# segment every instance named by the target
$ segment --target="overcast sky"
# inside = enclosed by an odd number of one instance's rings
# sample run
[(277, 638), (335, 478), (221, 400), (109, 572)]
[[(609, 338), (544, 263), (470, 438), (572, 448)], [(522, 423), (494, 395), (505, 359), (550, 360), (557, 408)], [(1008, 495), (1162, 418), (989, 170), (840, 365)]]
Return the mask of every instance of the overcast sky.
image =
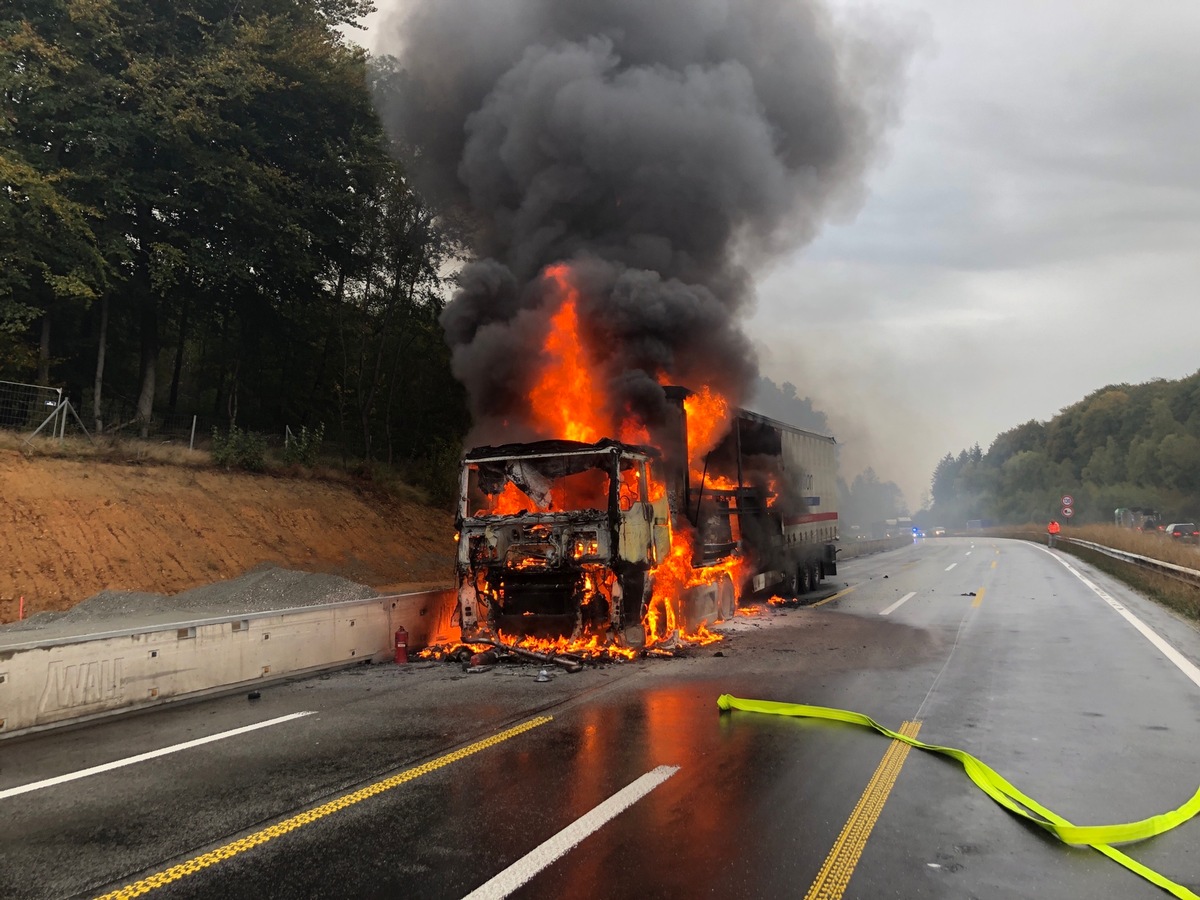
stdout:
[[(815, 242), (759, 274), (758, 306), (746, 329), (759, 346), (763, 373), (778, 382), (790, 381), (826, 413), (842, 448), (846, 476), (870, 464), (883, 479), (896, 480), (915, 509), (942, 454), (979, 442), (986, 449), (996, 434), (1032, 418), (1043, 420), (1104, 384), (1182, 377), (1200, 367), (1200, 5), (1162, 2), (990, 0), (893, 0), (886, 7), (918, 41), (899, 115), (883, 156), (868, 179), (866, 199), (851, 219), (827, 226)], [(376, 0), (381, 8), (363, 42), (385, 52), (389, 0)]]

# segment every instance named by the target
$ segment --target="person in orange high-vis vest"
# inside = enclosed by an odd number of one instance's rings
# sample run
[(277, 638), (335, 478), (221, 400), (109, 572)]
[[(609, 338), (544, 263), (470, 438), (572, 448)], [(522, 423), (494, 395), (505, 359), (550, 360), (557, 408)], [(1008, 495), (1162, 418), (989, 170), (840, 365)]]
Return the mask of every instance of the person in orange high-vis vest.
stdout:
[(1051, 520), (1048, 525), (1047, 529), (1048, 537), (1048, 545), (1053, 548), (1056, 538), (1061, 530), (1060, 524), (1055, 520)]

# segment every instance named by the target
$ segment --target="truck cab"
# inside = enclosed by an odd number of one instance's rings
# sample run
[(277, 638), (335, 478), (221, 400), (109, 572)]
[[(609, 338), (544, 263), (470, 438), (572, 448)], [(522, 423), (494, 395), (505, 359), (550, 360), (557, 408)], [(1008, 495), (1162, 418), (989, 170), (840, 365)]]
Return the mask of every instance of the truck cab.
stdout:
[(658, 454), (651, 448), (604, 440), (595, 443), (556, 440), (473, 449), (463, 459), (460, 482), (456, 568), (458, 604), (463, 640), (487, 636), (590, 636), (638, 647), (645, 641), (641, 623), (648, 604), (651, 585), (647, 573), (670, 554), (670, 513), (665, 492), (654, 480)]

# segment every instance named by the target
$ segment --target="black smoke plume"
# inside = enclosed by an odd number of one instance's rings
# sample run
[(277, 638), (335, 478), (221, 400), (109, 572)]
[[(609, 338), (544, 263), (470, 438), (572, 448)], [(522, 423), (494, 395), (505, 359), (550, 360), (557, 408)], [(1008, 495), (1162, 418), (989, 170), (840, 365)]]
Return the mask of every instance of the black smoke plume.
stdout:
[(431, 0), (412, 4), (394, 23), (405, 87), (399, 107), (383, 111), (390, 127), (413, 151), (412, 177), (434, 201), (470, 214), (473, 257), (442, 320), (454, 354), (454, 371), (468, 388), (476, 424), (472, 440), (490, 443), (524, 439), (522, 414), (531, 382), (536, 376), (551, 303), (541, 271), (550, 263), (568, 261), (582, 290), (581, 307), (589, 348), (618, 411), (631, 409), (652, 423), (663, 401), (657, 378), (697, 388), (707, 383), (740, 405), (758, 373), (752, 347), (739, 325), (753, 298), (750, 268), (811, 239), (825, 218), (852, 210), (860, 200), (863, 176), (890, 121), (908, 52), (904, 42), (869, 24), (839, 25), (821, 3), (808, 0)]

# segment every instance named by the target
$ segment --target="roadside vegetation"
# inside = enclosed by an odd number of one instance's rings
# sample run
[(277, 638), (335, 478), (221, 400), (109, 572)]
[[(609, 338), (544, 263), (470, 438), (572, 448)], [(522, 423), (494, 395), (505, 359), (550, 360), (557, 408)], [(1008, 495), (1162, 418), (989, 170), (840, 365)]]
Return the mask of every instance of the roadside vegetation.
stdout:
[(1075, 521), (1089, 524), (1112, 522), (1115, 509), (1123, 507), (1153, 508), (1161, 512), (1163, 522), (1197, 521), (1200, 516), (1200, 374), (1177, 380), (1157, 380), (1143, 384), (1109, 386), (1094, 392), (1046, 422), (1031, 421), (998, 435), (985, 453), (979, 445), (942, 458), (931, 477), (932, 506), (923, 519), (959, 529), (972, 519), (994, 524), (1044, 523), (1061, 515), (1061, 497), (1069, 494), (1074, 500)]
[(262, 447), (262, 456), (249, 466), (233, 464), (229, 459), (222, 459), (207, 446), (189, 450), (186, 441), (162, 441), (123, 435), (103, 435), (92, 440), (71, 434), (61, 440), (39, 436), (28, 441), (17, 433), (0, 431), (0, 450), (15, 451), (27, 456), (78, 461), (91, 461), (130, 466), (170, 466), (188, 469), (237, 469), (270, 477), (338, 483), (399, 500), (448, 508), (452, 499), (452, 491), (442, 485), (452, 485), (457, 463), (457, 450), (452, 459), (442, 459), (443, 471), (435, 474), (421, 467), (430, 464), (424, 461), (396, 464), (356, 461), (347, 466), (336, 456), (324, 455), (304, 464), (290, 458), (285, 448), (269, 445), (258, 436), (256, 443)]
[[(369, 0), (249, 0), (236, 4), (206, 0), (117, 0), (96, 4), (43, 0), (4, 5), (0, 22), (0, 380), (62, 387), (104, 453), (149, 457), (153, 441), (186, 434), (197, 416), (199, 433), (222, 463), (250, 470), (273, 468), (281, 451), (292, 466), (406, 473), (434, 497), (446, 494), (445, 446), (458, 446), (469, 421), (463, 392), (454, 379), (439, 318), (459, 250), (452, 219), (413, 190), (402, 162), (405, 149), (386, 134), (376, 112), (405, 90), (404, 76), (389, 57), (373, 58), (340, 35), (371, 9)], [(300, 443), (286, 452), (256, 436), (283, 436), (288, 429)], [(8, 421), (11, 411), (0, 410), (0, 426), (30, 432), (34, 422)]]

